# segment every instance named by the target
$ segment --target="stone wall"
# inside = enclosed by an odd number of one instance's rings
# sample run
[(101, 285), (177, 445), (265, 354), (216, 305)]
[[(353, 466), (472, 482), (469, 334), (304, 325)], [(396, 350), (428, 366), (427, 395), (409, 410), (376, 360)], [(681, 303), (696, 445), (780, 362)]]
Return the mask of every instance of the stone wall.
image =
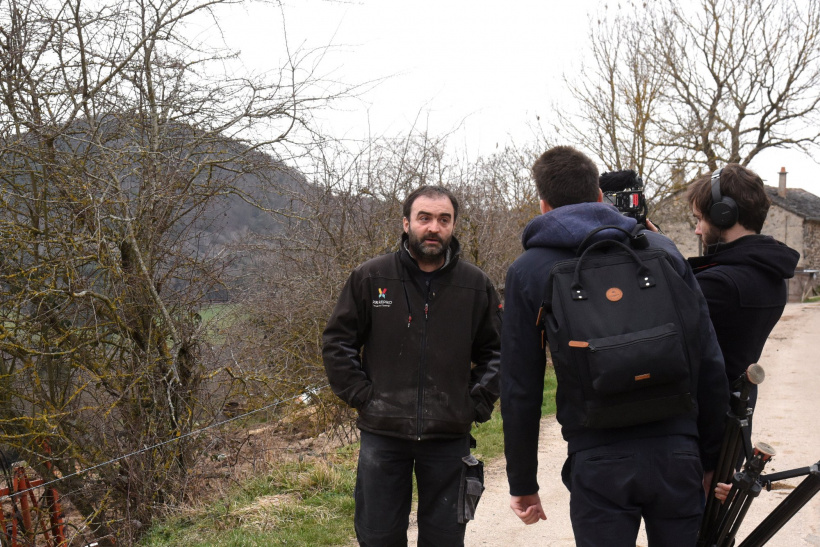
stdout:
[[(803, 218), (799, 216), (773, 204), (769, 211), (766, 222), (764, 224), (762, 233), (766, 235), (770, 235), (779, 241), (783, 242), (800, 253), (801, 257), (798, 263), (798, 268), (804, 268), (809, 267), (806, 259), (807, 255), (804, 242), (812, 240), (807, 239), (806, 229), (804, 224), (811, 224), (808, 222), (804, 222)], [(815, 257), (819, 255), (815, 252)]]
[(699, 238), (695, 234), (695, 219), (688, 204), (685, 191), (679, 191), (664, 200), (649, 211), (648, 219), (659, 225), (664, 234), (674, 242), (684, 257), (697, 256), (701, 254)]
[[(773, 204), (769, 211), (761, 233), (765, 235), (769, 235), (798, 251), (802, 255), (797, 268), (820, 268), (820, 222), (805, 221), (799, 216)], [(681, 191), (665, 199), (650, 211), (649, 219), (660, 224), (664, 233), (673, 240), (685, 257), (698, 256), (702, 252), (699, 238), (694, 234), (695, 220), (688, 203), (685, 191)]]
[(805, 244), (800, 256), (805, 268), (816, 269), (820, 269), (820, 221), (807, 221), (804, 226), (804, 240)]

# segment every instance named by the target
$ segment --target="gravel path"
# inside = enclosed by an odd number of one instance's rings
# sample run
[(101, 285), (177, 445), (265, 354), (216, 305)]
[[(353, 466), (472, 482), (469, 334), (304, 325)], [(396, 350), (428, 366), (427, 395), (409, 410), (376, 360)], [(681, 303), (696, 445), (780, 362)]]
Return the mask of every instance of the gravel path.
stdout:
[[(760, 361), (766, 372), (766, 379), (760, 387), (758, 406), (755, 412), (753, 442), (763, 441), (777, 449), (777, 456), (765, 467), (768, 473), (809, 466), (820, 460), (820, 324), (820, 304), (790, 304), (770, 337)], [(542, 501), (549, 519), (527, 527), (510, 511), (504, 458), (490, 462), (486, 469), (486, 490), (477, 511), (477, 519), (468, 526), (466, 540), (467, 547), (484, 546), (503, 547), (518, 545), (561, 547), (575, 545), (568, 513), (569, 493), (560, 481), (560, 470), (565, 458), (565, 442), (561, 439), (559, 425), (551, 417), (543, 420), (541, 430), (539, 480)], [(820, 494), (818, 494), (774, 536), (767, 546), (778, 547), (820, 546)], [(740, 541), (804, 479), (797, 478), (777, 483), (778, 487), (769, 492), (764, 491), (752, 504), (738, 534)], [(648, 545), (643, 530), (638, 539), (638, 546)], [(411, 545), (416, 543), (416, 530), (412, 527), (409, 534)]]

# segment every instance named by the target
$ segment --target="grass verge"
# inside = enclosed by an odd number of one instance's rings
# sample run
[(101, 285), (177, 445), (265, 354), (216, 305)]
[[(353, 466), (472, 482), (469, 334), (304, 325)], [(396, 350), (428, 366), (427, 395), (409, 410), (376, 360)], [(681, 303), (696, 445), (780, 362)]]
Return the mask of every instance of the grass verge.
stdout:
[(172, 517), (162, 524), (154, 527), (139, 544), (145, 546), (254, 547), (283, 545), (305, 547), (349, 544), (354, 534), (352, 525), (354, 504), (352, 493), (355, 480), (355, 460), (350, 449), (348, 453), (333, 459), (337, 461), (319, 460), (286, 464), (269, 475), (250, 480), (224, 498), (183, 516)]
[[(353, 491), (355, 480), (357, 446), (347, 446), (326, 459), (316, 459), (283, 465), (270, 474), (250, 480), (232, 491), (224, 498), (197, 509), (190, 509), (183, 515), (172, 517), (153, 527), (140, 543), (144, 547), (188, 546), (195, 547), (255, 547), (284, 545), (301, 547), (350, 545), (354, 542), (353, 519), (354, 504)], [(503, 454), (503, 433), (501, 416), (497, 408), (491, 420), (472, 429), (477, 442), (476, 456), (488, 462)], [(553, 369), (548, 367), (545, 379), (542, 416), (554, 414), (556, 381)]]

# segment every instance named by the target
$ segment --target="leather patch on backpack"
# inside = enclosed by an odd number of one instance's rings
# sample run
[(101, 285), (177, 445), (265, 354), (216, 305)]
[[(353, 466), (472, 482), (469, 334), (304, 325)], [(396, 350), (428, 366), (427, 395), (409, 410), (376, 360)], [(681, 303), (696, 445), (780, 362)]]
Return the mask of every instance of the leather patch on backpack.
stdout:
[(606, 297), (609, 301), (616, 302), (622, 299), (623, 295), (623, 291), (616, 287), (608, 289), (606, 293)]

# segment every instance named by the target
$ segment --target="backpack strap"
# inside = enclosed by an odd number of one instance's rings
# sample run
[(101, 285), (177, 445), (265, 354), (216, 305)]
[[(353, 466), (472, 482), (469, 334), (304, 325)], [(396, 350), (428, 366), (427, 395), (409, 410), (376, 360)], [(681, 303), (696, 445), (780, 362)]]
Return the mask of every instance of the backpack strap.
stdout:
[(580, 276), (581, 268), (585, 258), (587, 258), (590, 252), (606, 247), (619, 247), (628, 253), (638, 266), (637, 273), (637, 280), (638, 286), (642, 289), (650, 288), (655, 286), (655, 281), (649, 270), (631, 246), (625, 244), (620, 241), (612, 239), (606, 239), (595, 242), (586, 249), (578, 259), (575, 270), (571, 287), (571, 298), (574, 300), (587, 300), (587, 295), (581, 283)]
[(634, 249), (647, 249), (649, 242), (644, 233), (644, 227), (638, 223), (636, 226), (631, 232), (619, 226), (611, 225), (606, 225), (598, 227), (590, 231), (584, 238), (576, 250), (576, 256), (581, 256), (587, 249), (593, 236), (602, 231), (610, 229), (620, 231), (628, 238), (630, 246)]

